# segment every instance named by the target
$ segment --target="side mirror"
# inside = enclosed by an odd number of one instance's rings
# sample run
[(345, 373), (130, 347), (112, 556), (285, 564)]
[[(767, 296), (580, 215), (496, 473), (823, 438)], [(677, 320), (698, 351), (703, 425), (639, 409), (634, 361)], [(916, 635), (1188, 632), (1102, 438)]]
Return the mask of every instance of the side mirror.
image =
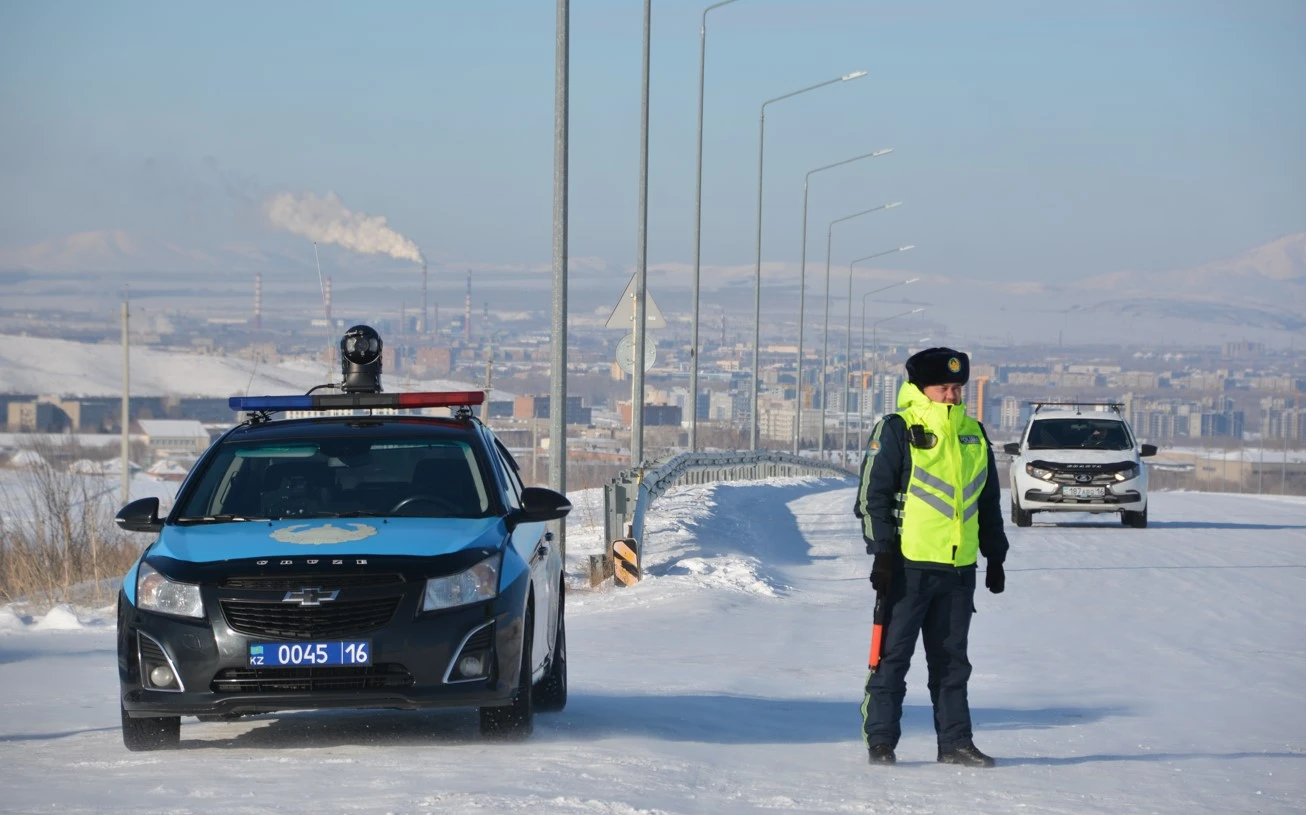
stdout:
[(564, 495), (548, 488), (538, 487), (525, 487), (522, 492), (522, 507), (515, 520), (521, 522), (540, 522), (556, 520), (564, 517), (572, 510), (572, 505)]
[(1154, 445), (1150, 444), (1141, 444), (1140, 456), (1145, 457), (1155, 456), (1159, 449)]
[(118, 527), (126, 531), (156, 533), (162, 530), (163, 524), (158, 515), (160, 505), (158, 497), (149, 497), (135, 500), (123, 507), (115, 516), (115, 521)]
[(1003, 449), (1005, 453), (1015, 456), (1020, 454), (1020, 450), (1021, 446), (1019, 442), (1011, 442), (1003, 445)]

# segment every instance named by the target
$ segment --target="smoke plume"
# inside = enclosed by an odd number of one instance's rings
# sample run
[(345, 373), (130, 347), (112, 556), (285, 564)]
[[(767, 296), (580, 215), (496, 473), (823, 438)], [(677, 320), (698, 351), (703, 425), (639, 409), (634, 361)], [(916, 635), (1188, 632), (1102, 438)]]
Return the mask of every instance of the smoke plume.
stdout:
[(333, 191), (321, 197), (309, 192), (298, 194), (284, 192), (276, 195), (265, 204), (266, 214), (271, 224), (275, 227), (320, 243), (337, 245), (359, 253), (388, 255), (394, 258), (419, 263), (423, 262), (422, 254), (414, 242), (388, 226), (384, 216), (371, 216), (349, 210)]

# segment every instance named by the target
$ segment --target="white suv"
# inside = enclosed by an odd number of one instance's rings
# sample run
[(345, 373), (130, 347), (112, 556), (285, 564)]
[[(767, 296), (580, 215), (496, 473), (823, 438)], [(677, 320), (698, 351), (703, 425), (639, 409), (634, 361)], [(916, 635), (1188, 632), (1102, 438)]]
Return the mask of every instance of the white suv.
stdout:
[(1034, 411), (1019, 442), (1004, 444), (1004, 451), (1013, 456), (1010, 469), (1011, 513), (1013, 523), (1020, 527), (1031, 526), (1033, 512), (1064, 512), (1119, 513), (1123, 524), (1140, 529), (1147, 526), (1147, 470), (1140, 458), (1156, 455), (1157, 447), (1147, 444), (1139, 445), (1118, 403), (1034, 403)]

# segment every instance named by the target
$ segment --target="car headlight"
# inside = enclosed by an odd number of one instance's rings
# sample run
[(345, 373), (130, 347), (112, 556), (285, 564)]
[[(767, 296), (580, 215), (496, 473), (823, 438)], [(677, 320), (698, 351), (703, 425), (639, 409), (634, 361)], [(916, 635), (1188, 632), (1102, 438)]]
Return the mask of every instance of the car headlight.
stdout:
[(148, 564), (142, 562), (137, 571), (136, 591), (137, 607), (175, 616), (201, 618), (205, 615), (199, 586), (170, 580)]
[(1051, 481), (1054, 473), (1050, 470), (1034, 466), (1033, 464), (1026, 464), (1025, 469), (1026, 473), (1031, 476), (1040, 480)]
[(430, 611), (451, 608), (491, 599), (497, 596), (499, 579), (500, 555), (496, 554), (457, 574), (427, 580), (421, 611)]
[(1140, 469), (1138, 465), (1132, 465), (1131, 467), (1125, 470), (1117, 471), (1114, 475), (1115, 480), (1120, 481), (1130, 480), (1138, 477), (1140, 473)]

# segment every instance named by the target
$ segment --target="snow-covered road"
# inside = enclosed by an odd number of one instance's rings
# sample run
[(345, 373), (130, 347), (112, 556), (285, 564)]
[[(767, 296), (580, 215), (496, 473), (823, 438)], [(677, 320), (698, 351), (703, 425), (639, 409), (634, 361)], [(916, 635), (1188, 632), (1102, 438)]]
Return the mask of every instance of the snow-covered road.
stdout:
[(970, 648), (975, 671), (969, 690), (979, 745), (1001, 762), (993, 771), (937, 766), (922, 656), (913, 665), (897, 767), (869, 767), (860, 740), (859, 710), (872, 597), (848, 482), (793, 479), (678, 489), (657, 501), (646, 528), (643, 582), (629, 590), (584, 591), (577, 576), (587, 554), (603, 546), (599, 529), (576, 522), (568, 531), (569, 561), (579, 583), (568, 596), (571, 701), (564, 713), (539, 716), (534, 737), (523, 745), (482, 742), (473, 712), (304, 712), (211, 724), (184, 719), (180, 751), (131, 754), (120, 744), (112, 609), (21, 618), (0, 608), (0, 812), (243, 813), (913, 813), (1160, 813), (1306, 813), (1306, 499), (1187, 493), (1154, 493), (1150, 529), (1135, 530), (1089, 515), (1007, 531), (1012, 542), (1006, 594), (978, 594)]

